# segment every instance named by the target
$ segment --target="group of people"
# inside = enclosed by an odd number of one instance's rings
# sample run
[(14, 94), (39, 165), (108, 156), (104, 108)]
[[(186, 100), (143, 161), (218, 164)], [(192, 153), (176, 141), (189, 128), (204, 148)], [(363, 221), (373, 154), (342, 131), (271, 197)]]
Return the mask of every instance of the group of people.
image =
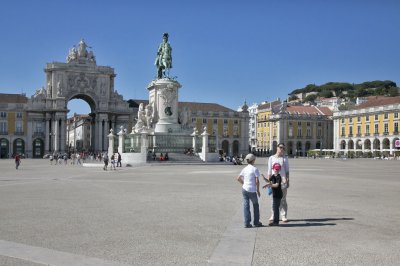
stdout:
[(119, 152), (116, 154), (113, 153), (110, 158), (106, 152), (103, 156), (104, 167), (103, 165), (103, 170), (107, 171), (109, 162), (111, 163), (110, 168), (110, 170), (116, 170), (116, 167), (122, 167), (122, 157), (120, 153)]
[[(160, 153), (160, 155), (158, 159), (160, 160), (158, 161), (167, 161), (169, 160), (169, 156), (168, 153), (169, 152), (165, 153), (165, 155), (162, 153)], [(155, 152), (153, 152), (152, 157), (154, 161), (157, 159), (157, 156)]]
[[(277, 151), (275, 155), (270, 156), (268, 162), (267, 177), (260, 173), (258, 169), (254, 165), (257, 156), (249, 154), (244, 158), (248, 164), (240, 173), (236, 180), (242, 184), (243, 207), (244, 215), (244, 228), (259, 227), (263, 226), (260, 220), (260, 215), (258, 199), (261, 195), (260, 190), (260, 177), (262, 176), (266, 183), (262, 188), (272, 190), (272, 199), (271, 216), (269, 219), (269, 226), (278, 226), (280, 220), (284, 223), (288, 222), (287, 215), (288, 206), (286, 201), (287, 191), (289, 187), (289, 165), (287, 157), (284, 156), (285, 146), (283, 143), (279, 143), (277, 147)], [(253, 226), (251, 223), (250, 200), (253, 205)]]

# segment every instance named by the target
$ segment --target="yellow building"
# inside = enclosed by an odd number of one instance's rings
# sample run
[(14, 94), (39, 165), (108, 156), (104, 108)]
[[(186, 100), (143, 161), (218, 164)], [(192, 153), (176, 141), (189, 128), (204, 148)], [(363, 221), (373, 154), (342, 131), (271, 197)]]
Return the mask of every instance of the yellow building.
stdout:
[(266, 122), (269, 123), (270, 145), (272, 153), (276, 152), (277, 145), (280, 143), (284, 143), (286, 147), (286, 154), (289, 156), (306, 156), (310, 150), (332, 149), (333, 145), (333, 131), (332, 112), (328, 107), (306, 106), (300, 106), (282, 106), (278, 112), (270, 115)]
[(271, 129), (272, 124), (268, 122), (269, 117), (275, 112), (277, 111), (282, 104), (279, 100), (269, 102), (265, 102), (259, 105), (257, 109), (256, 122), (257, 126), (256, 131), (257, 144), (256, 153), (259, 156), (264, 156), (268, 154), (271, 149), (271, 144), (270, 140), (273, 133)]
[(1, 93), (0, 96), (0, 158), (9, 158), (13, 156), (17, 153), (23, 156), (25, 155), (25, 150), (27, 130), (27, 119), (25, 111), (27, 101), (27, 97), (25, 95), (17, 94), (5, 94)]
[(400, 100), (400, 96), (396, 97), (372, 96), (365, 102), (356, 107), (355, 109), (335, 112), (333, 117), (334, 121), (334, 149), (343, 155), (354, 157), (374, 157), (394, 155), (396, 151), (400, 156), (399, 148), (395, 145), (399, 140), (399, 126)]

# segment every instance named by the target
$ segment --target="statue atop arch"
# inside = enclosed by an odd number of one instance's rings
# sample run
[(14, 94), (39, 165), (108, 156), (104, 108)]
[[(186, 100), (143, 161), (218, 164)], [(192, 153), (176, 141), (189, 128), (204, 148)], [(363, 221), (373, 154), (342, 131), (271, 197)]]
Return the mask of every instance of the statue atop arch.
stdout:
[(160, 79), (164, 77), (169, 77), (169, 71), (172, 67), (172, 48), (169, 43), (168, 41), (169, 35), (168, 33), (164, 33), (163, 36), (163, 41), (159, 46), (157, 53), (157, 58), (156, 56), (155, 64), (157, 68), (157, 78)]
[(87, 48), (93, 48), (89, 46), (88, 46), (84, 40), (83, 37), (80, 42), (79, 42), (77, 46), (75, 44), (69, 51), (69, 53), (67, 57), (67, 61), (68, 63), (77, 61), (80, 63), (91, 62), (96, 63), (95, 57), (93, 51), (88, 51)]

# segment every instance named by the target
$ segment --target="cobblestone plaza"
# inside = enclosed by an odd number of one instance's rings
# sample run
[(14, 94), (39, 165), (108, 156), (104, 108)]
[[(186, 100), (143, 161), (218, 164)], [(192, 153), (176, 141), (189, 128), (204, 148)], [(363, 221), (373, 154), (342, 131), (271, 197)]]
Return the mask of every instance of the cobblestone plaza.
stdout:
[[(287, 198), (289, 206), (288, 223), (279, 227), (243, 228), (241, 186), (235, 179), (243, 166), (223, 165), (184, 165), (162, 164), (119, 168), (115, 171), (103, 171), (101, 167), (85, 167), (70, 165), (51, 165), (47, 159), (23, 159), (19, 170), (15, 170), (14, 161), (8, 159), (0, 161), (0, 265), (247, 265), (396, 265), (400, 258), (399, 252), (400, 246), (400, 188), (399, 177), (400, 165), (398, 161), (364, 159), (346, 160), (290, 159), (291, 185)], [(270, 199), (263, 190), (260, 202), (261, 222), (267, 225), (270, 214)], [(258, 158), (255, 165), (265, 174), (266, 170), (266, 159)]]

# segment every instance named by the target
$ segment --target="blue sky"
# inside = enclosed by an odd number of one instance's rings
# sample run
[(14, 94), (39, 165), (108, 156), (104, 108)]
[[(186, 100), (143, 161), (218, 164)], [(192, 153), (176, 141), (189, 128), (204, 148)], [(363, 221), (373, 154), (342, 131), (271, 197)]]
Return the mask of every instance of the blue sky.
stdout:
[[(173, 68), (170, 75), (177, 76), (182, 86), (179, 101), (215, 102), (236, 110), (246, 99), (249, 104), (277, 98), (286, 98), (288, 93), (311, 83), (320, 84), (332, 81), (356, 83), (374, 80), (393, 80), (400, 86), (400, 1), (392, 0), (291, 0), (264, 0), (244, 1), (238, 0), (166, 1), (146, 0), (140, 1), (24, 0), (2, 0), (0, 11), (1, 49), (0, 72), (0, 93), (25, 93), (29, 96), (45, 84), (44, 64), (55, 61), (64, 62), (70, 48), (82, 38), (92, 47), (98, 64), (114, 67), (116, 74), (115, 87), (126, 100), (131, 98), (148, 99), (147, 85), (156, 75), (154, 61), (157, 48), (162, 39), (163, 32), (168, 32), (173, 50)], [(89, 112), (89, 105), (71, 101), (68, 107), (79, 113)]]

